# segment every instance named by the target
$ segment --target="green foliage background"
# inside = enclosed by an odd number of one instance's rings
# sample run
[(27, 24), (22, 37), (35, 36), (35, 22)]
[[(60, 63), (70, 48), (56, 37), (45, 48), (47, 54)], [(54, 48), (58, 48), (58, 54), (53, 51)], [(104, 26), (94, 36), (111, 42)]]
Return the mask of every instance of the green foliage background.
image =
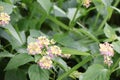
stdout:
[[(4, 12), (8, 13), (11, 17), (11, 20), (9, 24), (5, 26), (0, 26), (0, 79), (3, 80), (120, 80), (120, 72), (119, 68), (120, 68), (119, 64), (120, 58), (120, 21), (120, 0), (92, 0), (91, 3), (90, 7), (86, 8), (83, 4), (83, 0), (1, 0), (0, 2), (0, 6), (4, 7), (3, 13)], [(72, 55), (69, 59), (57, 58), (54, 61), (54, 66), (52, 69), (48, 70), (41, 69), (35, 62), (37, 58), (37, 55), (34, 59), (34, 57), (27, 54), (27, 44), (31, 42), (36, 38), (43, 35), (50, 37), (48, 38), (53, 38), (61, 48), (63, 52), (64, 53), (68, 53)], [(115, 52), (115, 54), (113, 58), (113, 63), (111, 67), (107, 67), (103, 62), (103, 58), (100, 54), (99, 49), (99, 44), (104, 42), (108, 42), (112, 44)]]

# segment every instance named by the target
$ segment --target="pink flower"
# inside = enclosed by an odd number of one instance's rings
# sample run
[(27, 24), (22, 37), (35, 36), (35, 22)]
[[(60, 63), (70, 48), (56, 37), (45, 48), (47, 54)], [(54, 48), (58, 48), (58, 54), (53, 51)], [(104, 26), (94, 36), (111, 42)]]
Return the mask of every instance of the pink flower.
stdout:
[(0, 12), (0, 25), (4, 26), (4, 25), (8, 24), (10, 20), (10, 16), (6, 13), (2, 12), (1, 14)]
[(83, 4), (87, 9), (90, 5), (91, 0), (83, 0)]
[(100, 51), (102, 55), (114, 56), (114, 51), (112, 47), (109, 43), (106, 42), (103, 44), (98, 45), (100, 46)]
[(42, 52), (38, 43), (36, 42), (32, 42), (28, 44), (28, 48), (27, 49), (30, 55), (31, 53), (31, 55), (40, 54)]
[(52, 66), (52, 62), (51, 58), (47, 56), (43, 56), (38, 62), (39, 66), (43, 69), (50, 69)]

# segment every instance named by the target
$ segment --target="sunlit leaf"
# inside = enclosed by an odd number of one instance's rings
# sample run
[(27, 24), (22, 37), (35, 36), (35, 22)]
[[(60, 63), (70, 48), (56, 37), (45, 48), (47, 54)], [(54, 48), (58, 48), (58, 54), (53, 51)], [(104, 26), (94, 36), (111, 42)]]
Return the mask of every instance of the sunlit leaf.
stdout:
[(102, 2), (103, 2), (105, 6), (110, 6), (113, 0), (102, 0)]
[(15, 7), (11, 4), (5, 3), (0, 1), (0, 6), (3, 6), (3, 11), (1, 12), (7, 12), (5, 13), (11, 14), (12, 13), (12, 9)]
[(79, 11), (76, 13), (75, 13), (77, 9), (78, 8), (69, 8), (67, 13), (67, 17), (71, 20), (73, 20), (75, 14), (76, 14), (75, 19), (76, 20), (79, 16), (80, 18), (80, 12)]
[(106, 24), (104, 28), (104, 32), (106, 36), (107, 37), (113, 40), (115, 40), (117, 37), (114, 30), (107, 24)]
[(9, 24), (4, 27), (5, 28), (8, 30), (8, 34), (9, 33), (15, 38), (19, 41), (20, 44), (23, 44), (23, 42), (20, 35), (18, 33), (15, 29), (11, 24)]
[(52, 6), (52, 2), (51, 4), (50, 0), (37, 0), (44, 10), (45, 10), (48, 14)]
[(112, 44), (115, 51), (117, 51), (120, 55), (120, 41), (116, 41), (118, 42), (113, 42)]
[(66, 13), (60, 8), (58, 6), (54, 5), (53, 8), (53, 12), (55, 16), (62, 17), (66, 17)]

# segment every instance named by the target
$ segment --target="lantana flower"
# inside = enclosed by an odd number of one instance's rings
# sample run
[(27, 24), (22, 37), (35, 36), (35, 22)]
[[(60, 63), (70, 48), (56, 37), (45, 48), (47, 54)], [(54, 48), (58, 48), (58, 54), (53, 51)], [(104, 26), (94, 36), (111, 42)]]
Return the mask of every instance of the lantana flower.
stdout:
[(10, 18), (10, 16), (6, 13), (2, 12), (1, 14), (0, 12), (0, 25), (5, 26), (3, 25), (9, 24)]
[(98, 45), (100, 46), (100, 51), (102, 55), (114, 56), (114, 51), (112, 47), (109, 43), (106, 42), (103, 44)]
[(50, 69), (52, 66), (52, 62), (51, 58), (47, 56), (43, 56), (38, 62), (39, 66), (44, 69)]
[(112, 57), (114, 56), (114, 51), (111, 45), (107, 42), (104, 43), (99, 45), (100, 46), (100, 50), (99, 48), (101, 55), (105, 56), (104, 57), (104, 63), (108, 65), (108, 66), (112, 66), (111, 65), (113, 62), (111, 58)]
[(36, 42), (33, 42), (29, 43), (27, 50), (28, 50), (29, 54), (33, 55), (38, 54), (42, 52), (38, 43)]
[(87, 8), (90, 6), (91, 0), (83, 0), (83, 5)]
[(61, 48), (55, 45), (55, 41), (53, 39), (49, 40), (46, 36), (41, 36), (37, 38), (35, 42), (33, 42), (29, 43), (27, 48), (28, 52), (28, 54), (35, 55), (37, 54), (41, 56), (40, 60), (37, 61), (37, 62), (41, 68), (46, 69), (50, 69), (52, 66), (52, 60), (53, 58), (58, 56), (62, 57), (66, 57), (67, 58), (71, 56), (67, 54), (65, 55), (66, 54), (61, 54), (62, 52), (62, 50), (60, 49)]
[(46, 36), (40, 36), (42, 37), (38, 37), (37, 41), (41, 47), (48, 46), (50, 43), (49, 39), (46, 38)]
[(51, 53), (57, 56), (60, 56), (62, 52), (60, 48), (61, 47), (59, 47), (55, 45), (56, 46), (51, 46), (49, 52), (50, 53)]

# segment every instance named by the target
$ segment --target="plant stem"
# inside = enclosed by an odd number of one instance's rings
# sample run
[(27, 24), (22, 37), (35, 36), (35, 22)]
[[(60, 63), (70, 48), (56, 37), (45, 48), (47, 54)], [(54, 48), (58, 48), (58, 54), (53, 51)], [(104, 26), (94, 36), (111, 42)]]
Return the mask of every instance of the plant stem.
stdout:
[(115, 69), (119, 63), (120, 61), (120, 57), (113, 66), (111, 70), (111, 73), (115, 71), (117, 69)]
[(52, 21), (59, 25), (61, 27), (66, 30), (69, 30), (68, 26), (64, 24), (55, 18), (49, 15), (48, 18)]
[[(98, 29), (98, 31), (99, 31), (103, 28), (105, 23), (107, 22), (108, 18), (110, 18), (113, 12), (113, 9), (111, 9), (110, 13), (106, 16), (101, 24)], [(116, 0), (115, 4), (112, 6), (117, 6), (119, 4), (120, 0)]]
[(73, 28), (75, 24), (76, 18), (78, 12), (80, 7), (79, 6), (76, 10), (74, 15), (72, 21), (70, 21), (69, 26), (71, 28)]
[(58, 78), (57, 80), (63, 80), (63, 78), (64, 78), (74, 71), (76, 70), (85, 64), (92, 59), (92, 56), (89, 56), (87, 57), (81, 62), (76, 65), (68, 71), (67, 72), (63, 74), (59, 77)]

